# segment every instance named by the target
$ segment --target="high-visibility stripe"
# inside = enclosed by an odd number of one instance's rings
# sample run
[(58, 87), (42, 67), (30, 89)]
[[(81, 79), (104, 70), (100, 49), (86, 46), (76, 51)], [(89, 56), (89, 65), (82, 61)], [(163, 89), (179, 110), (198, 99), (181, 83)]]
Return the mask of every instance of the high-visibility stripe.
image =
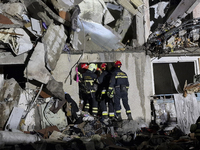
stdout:
[(91, 86), (92, 84), (93, 86), (94, 80), (86, 80), (83, 82), (89, 82)]
[(106, 94), (106, 90), (102, 90), (101, 94), (102, 92), (102, 94)]
[(94, 110), (98, 110), (98, 108), (97, 107), (93, 107)]
[(98, 113), (98, 111), (93, 111), (95, 110), (91, 111), (94, 113)]
[(107, 111), (103, 111), (102, 114), (103, 115), (108, 115)]
[(121, 113), (121, 110), (117, 110), (116, 113)]
[(89, 106), (86, 106), (84, 107), (89, 109)]
[(127, 76), (117, 76), (114, 78), (127, 78)]
[(131, 113), (131, 110), (129, 110), (125, 113)]
[(110, 118), (111, 117), (114, 117), (114, 113), (109, 113)]
[(114, 87), (110, 87), (108, 88), (112, 90), (113, 88)]
[(87, 94), (94, 92), (97, 92), (94, 90), (89, 90), (91, 91), (86, 91)]

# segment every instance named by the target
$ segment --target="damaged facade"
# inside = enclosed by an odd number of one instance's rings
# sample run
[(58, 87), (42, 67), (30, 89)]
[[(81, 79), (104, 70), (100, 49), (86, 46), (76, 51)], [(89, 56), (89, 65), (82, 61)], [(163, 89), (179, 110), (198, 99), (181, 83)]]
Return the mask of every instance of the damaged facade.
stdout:
[[(185, 149), (189, 147), (195, 147), (195, 138), (190, 130), (190, 126), (195, 123), (200, 114), (199, 109), (199, 81), (197, 77), (200, 72), (199, 63), (199, 0), (178, 0), (174, 1), (166, 0), (161, 1), (155, 0), (73, 0), (14, 0), (6, 1), (2, 0), (0, 4), (0, 88), (0, 105), (1, 111), (0, 130), (0, 148), (39, 149), (47, 149), (53, 146), (55, 150), (68, 148), (75, 149), (126, 149), (171, 148), (175, 147)], [(74, 115), (72, 106), (79, 106), (79, 85), (73, 78), (80, 63), (94, 63), (98, 65), (103, 62), (111, 65), (118, 59), (122, 62), (122, 70), (127, 73), (130, 85), (128, 94), (133, 120), (127, 120), (124, 108), (122, 108), (122, 122), (113, 121), (108, 125), (88, 114), (77, 110)], [(179, 137), (184, 138), (186, 142), (181, 141)]]

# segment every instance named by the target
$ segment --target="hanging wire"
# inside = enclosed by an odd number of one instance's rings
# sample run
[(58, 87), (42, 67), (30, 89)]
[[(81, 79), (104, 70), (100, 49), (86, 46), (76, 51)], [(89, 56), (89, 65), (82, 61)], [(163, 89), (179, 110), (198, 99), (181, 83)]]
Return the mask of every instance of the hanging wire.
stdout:
[(64, 82), (66, 83), (67, 80), (70, 76), (70, 86), (72, 83), (72, 77), (71, 72), (72, 74), (72, 69), (78, 64), (84, 53), (85, 49), (85, 32), (84, 27), (82, 22), (78, 17), (77, 20), (78, 18), (81, 23), (84, 34), (82, 35), (84, 36), (83, 39), (83, 50), (81, 55), (78, 60), (71, 68), (69, 73)]

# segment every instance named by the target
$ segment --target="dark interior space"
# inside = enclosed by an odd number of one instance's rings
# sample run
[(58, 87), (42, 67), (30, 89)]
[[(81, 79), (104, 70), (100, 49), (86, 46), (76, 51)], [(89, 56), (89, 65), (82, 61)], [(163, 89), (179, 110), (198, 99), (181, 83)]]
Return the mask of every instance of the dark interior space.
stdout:
[(20, 86), (20, 87), (24, 89), (25, 87), (26, 78), (24, 78), (24, 72), (23, 74), (25, 67), (24, 65), (4, 65), (3, 68), (4, 74), (4, 78), (5, 80), (8, 79), (14, 78), (18, 83)]
[[(89, 62), (92, 63), (96, 64), (99, 69), (101, 67), (99, 66), (103, 63), (106, 63), (107, 65), (106, 70), (108, 71), (112, 71), (114, 64), (114, 62)], [(81, 64), (88, 64), (88, 65), (90, 64), (86, 62), (84, 63), (85, 62), (81, 63), (78, 65), (78, 71), (81, 73), (86, 72), (82, 69), (81, 68)], [(99, 71), (95, 72), (98, 73), (98, 72)]]
[[(155, 93), (156, 95), (161, 94), (173, 94), (177, 93), (176, 89), (175, 89), (173, 81), (171, 75), (169, 65), (169, 63), (154, 63), (153, 65), (154, 81)], [(194, 66), (194, 62), (179, 62), (175, 63), (172, 63), (173, 66), (180, 84), (181, 89), (183, 89), (185, 82), (187, 79), (187, 83), (193, 83), (193, 78), (195, 74)]]

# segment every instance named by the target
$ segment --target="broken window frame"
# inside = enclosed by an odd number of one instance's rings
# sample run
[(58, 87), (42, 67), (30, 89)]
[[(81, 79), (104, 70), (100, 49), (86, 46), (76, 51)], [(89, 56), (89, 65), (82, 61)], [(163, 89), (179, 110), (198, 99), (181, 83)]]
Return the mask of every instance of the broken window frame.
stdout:
[(152, 72), (151, 70), (152, 76), (152, 87), (153, 95), (156, 95), (155, 87), (154, 78), (153, 64), (156, 63), (166, 63), (171, 64), (169, 63), (185, 62), (193, 62), (194, 64), (194, 71), (195, 75), (200, 74), (199, 64), (200, 62), (199, 63), (200, 58), (199, 57), (191, 56), (181, 56), (179, 57), (163, 57), (159, 59), (160, 58), (154, 57), (151, 59), (151, 66), (152, 70), (151, 68)]

